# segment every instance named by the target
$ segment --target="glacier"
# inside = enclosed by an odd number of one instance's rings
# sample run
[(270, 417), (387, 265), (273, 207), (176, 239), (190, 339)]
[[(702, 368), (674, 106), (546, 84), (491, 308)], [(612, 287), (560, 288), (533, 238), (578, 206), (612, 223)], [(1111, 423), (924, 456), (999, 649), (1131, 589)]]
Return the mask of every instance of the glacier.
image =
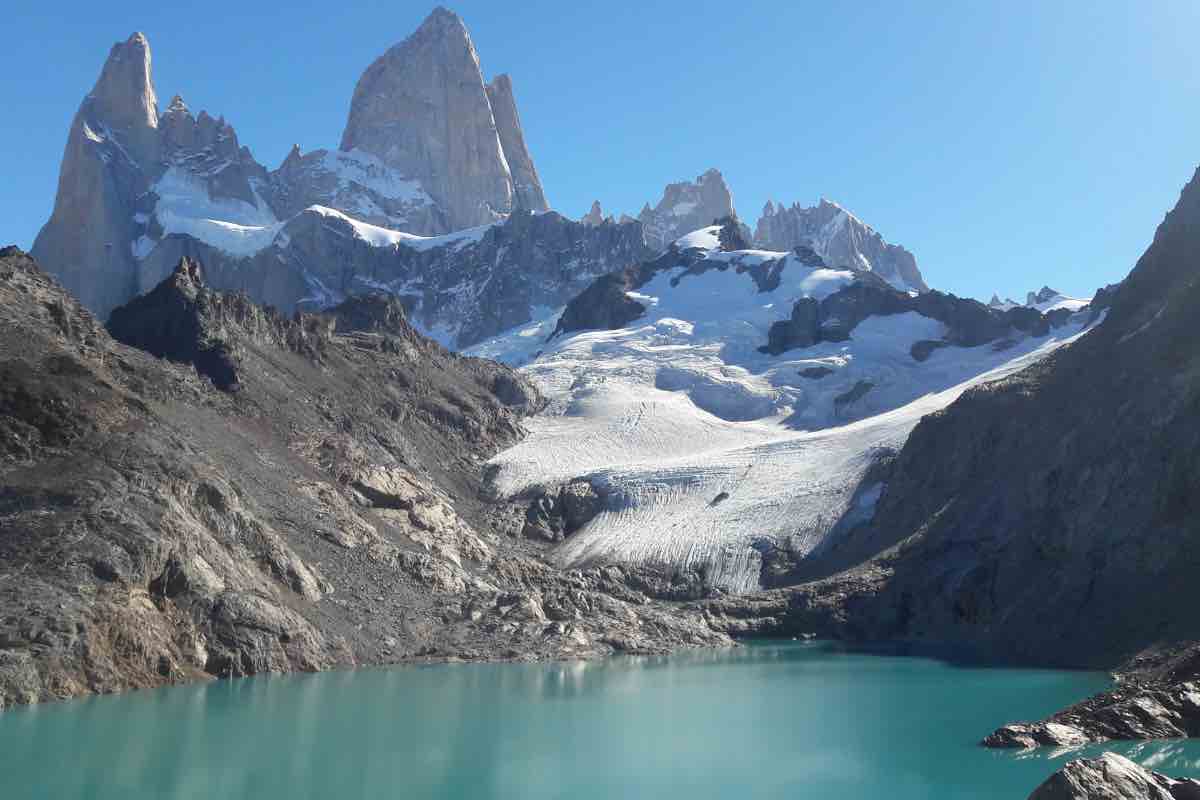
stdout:
[[(763, 549), (782, 546), (802, 557), (820, 552), (848, 524), (869, 515), (882, 487), (863, 484), (871, 467), (883, 455), (897, 451), (921, 417), (945, 407), (969, 387), (1014, 373), (1081, 335), (1096, 322), (1090, 313), (1078, 313), (1044, 337), (1022, 336), (997, 346), (942, 347), (920, 362), (909, 353), (914, 342), (942, 338), (943, 324), (914, 312), (865, 319), (844, 342), (826, 342), (774, 356), (759, 352), (771, 323), (787, 316), (796, 298), (826, 296), (856, 280), (852, 271), (806, 267), (786, 252), (717, 250), (715, 227), (683, 236), (675, 246), (709, 248), (708, 259), (726, 266), (697, 273), (684, 268), (662, 272), (631, 295), (647, 308), (642, 317), (620, 330), (585, 330), (546, 341), (555, 328), (556, 310), (466, 351), (520, 366), (548, 398), (547, 410), (528, 421), (529, 437), (490, 460), (493, 487), (501, 496), (518, 497), (577, 479), (588, 480), (606, 500), (606, 510), (551, 551), (552, 560), (567, 567), (607, 562), (660, 563), (703, 569), (712, 585), (733, 593), (759, 589)], [(755, 261), (787, 258), (778, 288), (763, 292), (742, 268)]]

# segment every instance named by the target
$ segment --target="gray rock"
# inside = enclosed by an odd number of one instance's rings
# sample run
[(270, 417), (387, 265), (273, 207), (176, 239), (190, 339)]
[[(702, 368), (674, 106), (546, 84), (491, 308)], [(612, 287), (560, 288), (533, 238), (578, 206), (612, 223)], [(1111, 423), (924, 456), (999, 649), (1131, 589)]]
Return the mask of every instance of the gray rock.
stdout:
[(1031, 794), (1029, 800), (1195, 800), (1200, 797), (1200, 780), (1175, 780), (1146, 769), (1124, 757), (1114, 753), (1105, 753), (1096, 759), (1083, 759), (1072, 761), (1049, 778)]
[(1090, 698), (1040, 722), (1007, 724), (985, 738), (982, 742), (984, 746), (996, 748), (1026, 748), (1038, 746), (1075, 746), (1092, 742), (1168, 738), (1191, 738), (1200, 736), (1200, 684), (1189, 681), (1172, 684), (1154, 684), (1146, 686), (1128, 686)]

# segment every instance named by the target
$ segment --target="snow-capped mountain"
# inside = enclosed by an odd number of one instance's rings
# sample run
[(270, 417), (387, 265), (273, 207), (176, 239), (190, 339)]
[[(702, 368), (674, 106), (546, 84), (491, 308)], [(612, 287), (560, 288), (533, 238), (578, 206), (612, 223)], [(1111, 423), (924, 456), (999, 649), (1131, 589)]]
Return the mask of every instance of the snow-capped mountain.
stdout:
[[(269, 249), (287, 247), (286, 228), (314, 206), (336, 210), (358, 222), (405, 233), (432, 236), (498, 222), (514, 211), (544, 212), (548, 206), (522, 131), (510, 79), (504, 74), (485, 84), (470, 34), (457, 15), (439, 7), (411, 37), (392, 48), (366, 70), (356, 88), (340, 149), (303, 154), (295, 147), (276, 171), (267, 170), (240, 144), (232, 125), (203, 111), (195, 116), (178, 95), (160, 112), (154, 85), (149, 43), (141, 33), (113, 46), (94, 89), (85, 97), (73, 122), (63, 160), (54, 212), (35, 242), (32, 254), (90, 308), (103, 316), (117, 305), (155, 286), (189, 246), (222, 264), (205, 263), (211, 274), (234, 274), (232, 262), (254, 258)], [(244, 276), (219, 288), (247, 288), (257, 298), (290, 309), (309, 292), (300, 272)], [(312, 267), (314, 252), (286, 262)]]
[(798, 203), (788, 207), (767, 201), (756, 227), (754, 237), (759, 246), (774, 250), (789, 250), (798, 246), (810, 247), (829, 264), (874, 272), (897, 288), (922, 292), (929, 289), (921, 275), (914, 256), (902, 246), (887, 243), (880, 234), (837, 204), (822, 198), (816, 207), (802, 207)]
[[(614, 560), (700, 566), (715, 585), (735, 592), (759, 587), (765, 558), (781, 551), (800, 561), (833, 546), (841, 534), (868, 516), (882, 487), (872, 477), (874, 465), (900, 448), (920, 417), (944, 407), (969, 386), (1020, 370), (1086, 330), (1096, 317), (1090, 313), (1048, 317), (1032, 309), (1000, 313), (976, 302), (934, 292), (918, 296), (894, 288), (868, 271), (832, 268), (811, 250), (773, 251), (750, 249), (733, 220), (683, 236), (657, 258), (600, 279), (563, 311), (487, 341), (468, 352), (520, 364), (549, 399), (548, 411), (530, 421), (531, 436), (492, 460), (494, 486), (501, 494), (535, 496), (572, 482), (587, 481), (605, 498), (605, 511), (554, 549), (554, 557), (564, 565)], [(812, 309), (818, 335), (811, 340), (778, 343), (777, 329), (795, 322), (797, 308)]]
[[(1091, 300), (1070, 297), (1048, 286), (1043, 286), (1041, 290), (1028, 292), (1024, 306), (1045, 313), (1060, 310), (1075, 312), (1090, 304)], [(1003, 311), (1023, 305), (1009, 298), (1002, 300), (994, 293), (989, 303), (989, 307)]]

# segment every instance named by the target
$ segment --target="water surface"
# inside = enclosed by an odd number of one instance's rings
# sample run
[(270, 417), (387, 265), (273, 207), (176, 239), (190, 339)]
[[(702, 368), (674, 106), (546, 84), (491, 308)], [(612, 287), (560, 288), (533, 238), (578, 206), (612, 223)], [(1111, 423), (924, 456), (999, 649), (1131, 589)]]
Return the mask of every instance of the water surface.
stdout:
[[(976, 741), (1006, 720), (1039, 717), (1109, 685), (1101, 674), (969, 667), (933, 659), (862, 653), (825, 643), (779, 643), (658, 658), (618, 658), (588, 663), (445, 665), (228, 681), (19, 709), (0, 714), (0, 797), (107, 798), (480, 798), (811, 798), (925, 800), (932, 798), (1022, 798), (1074, 754), (1039, 751), (1033, 756), (983, 750)], [(1169, 774), (1200, 775), (1200, 747), (1192, 741), (1116, 748)]]

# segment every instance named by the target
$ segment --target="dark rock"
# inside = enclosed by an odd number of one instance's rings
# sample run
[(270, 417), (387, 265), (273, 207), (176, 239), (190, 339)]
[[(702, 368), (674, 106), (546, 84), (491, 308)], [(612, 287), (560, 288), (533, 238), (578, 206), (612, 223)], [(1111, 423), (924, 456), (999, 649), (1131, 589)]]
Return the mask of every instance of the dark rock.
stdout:
[(794, 303), (790, 319), (773, 323), (768, 333), (768, 344), (759, 351), (776, 355), (791, 349), (811, 346), (821, 340), (819, 301), (813, 298), (800, 298)]
[(540, 539), (550, 542), (557, 542), (579, 530), (603, 510), (604, 500), (587, 481), (574, 481), (561, 487), (555, 492), (541, 492), (527, 508), (523, 535), (528, 538)]
[(919, 362), (925, 362), (935, 350), (950, 346), (949, 343), (943, 340), (920, 340), (911, 346), (910, 353), (913, 359)]
[(812, 380), (818, 380), (827, 376), (833, 374), (834, 370), (828, 367), (821, 366), (811, 367), (799, 371), (800, 376)]

